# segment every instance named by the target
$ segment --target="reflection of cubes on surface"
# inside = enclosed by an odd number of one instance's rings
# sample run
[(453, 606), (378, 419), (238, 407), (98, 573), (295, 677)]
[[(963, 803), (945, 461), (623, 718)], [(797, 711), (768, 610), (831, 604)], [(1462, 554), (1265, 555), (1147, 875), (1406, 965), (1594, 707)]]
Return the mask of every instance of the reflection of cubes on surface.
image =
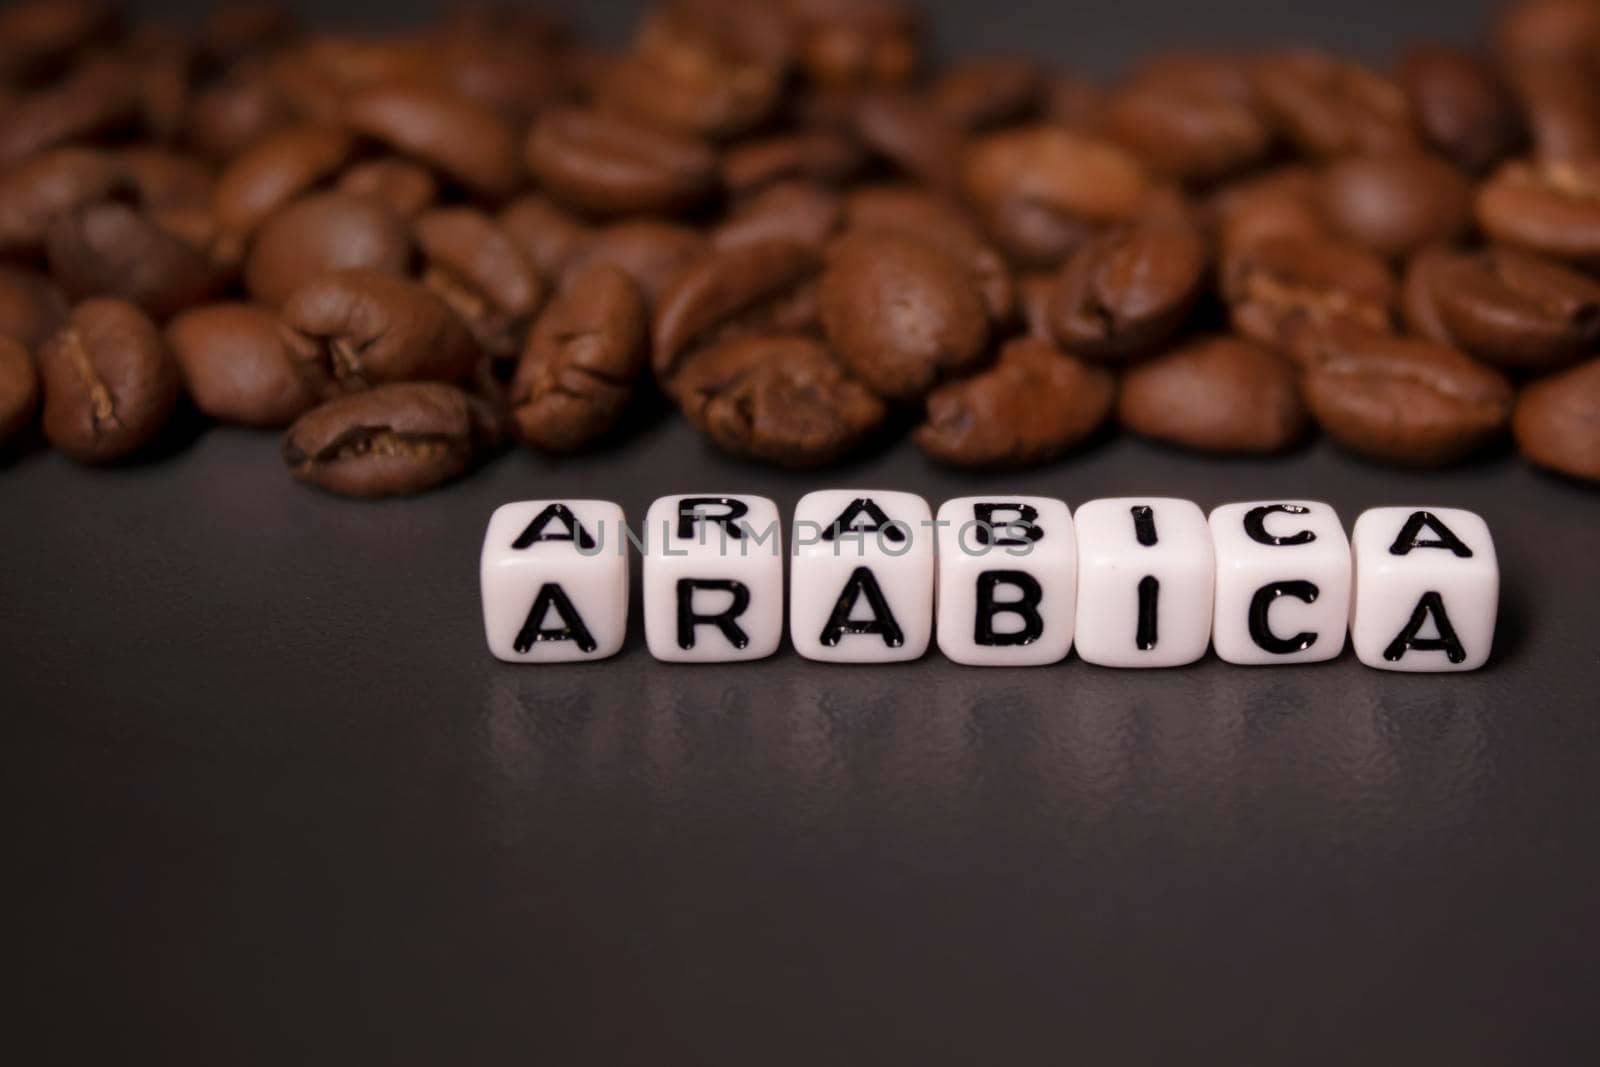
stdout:
[(1086, 502), (1074, 514), (1079, 565), (1075, 636), (1078, 654), (1085, 662), (1110, 667), (1171, 667), (1190, 663), (1204, 656), (1210, 638), (1215, 560), (1206, 518), (1194, 502), (1167, 498), (1111, 498)]
[(605, 659), (619, 651), (625, 638), (628, 604), (628, 542), (622, 509), (614, 503), (592, 500), (514, 502), (498, 507), (489, 522), (479, 564), (486, 635), (492, 654), (510, 662), (555, 662)]
[(1351, 583), (1351, 549), (1338, 514), (1327, 504), (1305, 501), (1262, 501), (1224, 505), (1213, 510), (1209, 518), (1216, 563), (1212, 645), (1221, 660), (1240, 665), (1290, 664), (1335, 659), (1343, 649), (1348, 624)]
[(809, 493), (797, 503), (792, 530), (793, 559), (790, 584), (790, 635), (796, 651), (809, 659), (858, 663), (915, 660), (924, 654), (930, 641), (933, 617), (935, 544), (930, 507), (919, 495), (892, 491), (830, 490)]
[(761, 659), (776, 652), (783, 630), (783, 569), (781, 524), (776, 504), (761, 496), (708, 493), (657, 498), (648, 511), (644, 531), (643, 591), (646, 641), (651, 652), (659, 660), (679, 662), (711, 662)]
[(1069, 508), (1057, 498), (1000, 495), (947, 500), (938, 511), (937, 643), (946, 658), (966, 665), (1025, 666), (1053, 663), (1065, 657), (1072, 643), (1077, 583), (1076, 539)]
[(1468, 510), (1442, 508), (1387, 507), (1368, 510), (1357, 519), (1351, 538), (1354, 569), (1353, 609), (1350, 627), (1353, 647), (1362, 663), (1378, 669), (1414, 672), (1451, 672), (1477, 669), (1487, 660), (1492, 646), (1498, 605), (1499, 575), (1494, 543), (1484, 520)]

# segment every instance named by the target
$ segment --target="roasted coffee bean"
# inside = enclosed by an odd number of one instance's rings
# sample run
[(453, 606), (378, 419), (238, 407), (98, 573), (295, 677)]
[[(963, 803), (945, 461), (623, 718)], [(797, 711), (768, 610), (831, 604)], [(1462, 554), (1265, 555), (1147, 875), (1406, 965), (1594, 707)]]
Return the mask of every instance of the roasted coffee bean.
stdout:
[(1478, 189), (1475, 206), (1478, 224), (1491, 238), (1565, 261), (1591, 266), (1600, 265), (1600, 162), (1536, 164), (1517, 161), (1506, 164)]
[(473, 208), (440, 208), (425, 213), (417, 220), (413, 232), (428, 262), (422, 281), (446, 300), (467, 325), (487, 353), (500, 359), (514, 356), (526, 333), (527, 326), (544, 299), (544, 284), (530, 262), (492, 218)]
[(634, 383), (645, 366), (649, 314), (639, 289), (628, 275), (614, 266), (598, 264), (571, 274), (537, 321), (529, 336), (509, 392), (512, 414), (521, 437), (537, 448), (557, 452), (575, 451), (602, 436), (617, 424), (632, 394)]
[(269, 216), (339, 170), (351, 154), (354, 139), (345, 131), (314, 124), (297, 124), (267, 136), (236, 157), (219, 175), (215, 191), (215, 214), (223, 245), (218, 254), (227, 261), (237, 261), (242, 257), (244, 243)]
[(880, 90), (862, 94), (853, 111), (854, 131), (861, 142), (906, 174), (937, 190), (954, 191), (959, 185), (961, 160), (966, 141), (965, 131), (925, 97), (898, 90)]
[(1200, 451), (1226, 453), (1272, 453), (1288, 448), (1303, 438), (1309, 422), (1300, 396), (1295, 366), (1279, 355), (1251, 341), (1232, 337), (1218, 337), (1194, 342), (1133, 367), (1123, 377), (1116, 411), (1121, 425), (1143, 436)]
[(1424, 335), (1445, 338), (1468, 353), (1491, 364), (1512, 371), (1545, 372), (1571, 363), (1592, 351), (1600, 337), (1600, 284), (1584, 275), (1514, 249), (1500, 248), (1473, 253), (1441, 254), (1414, 263), (1408, 282), (1427, 289), (1414, 295), (1416, 300), (1427, 300), (1439, 332), (1423, 327)]
[(1306, 167), (1288, 167), (1224, 187), (1213, 199), (1211, 204), (1220, 248), (1225, 259), (1263, 239), (1289, 238), (1317, 241), (1327, 236), (1328, 228), (1320, 210), (1320, 182), (1316, 173)]
[(554, 108), (540, 116), (529, 133), (526, 149), (528, 167), (551, 194), (579, 209), (604, 216), (656, 212), (670, 213), (696, 205), (712, 191), (717, 160), (708, 146), (699, 140), (658, 130), (624, 118), (593, 110)]
[(38, 407), (39, 393), (38, 375), (32, 355), (21, 343), (9, 336), (0, 336), (0, 449), (5, 446), (31, 424)]
[(299, 370), (319, 396), (327, 397), (388, 382), (418, 380), (459, 381), (470, 371), (481, 352), (464, 324), (442, 299), (422, 285), (373, 269), (352, 269), (318, 274), (294, 291), (282, 307), (281, 318), (288, 331), (284, 337)]
[(802, 244), (818, 250), (838, 231), (843, 218), (843, 199), (838, 193), (824, 186), (802, 182), (787, 182), (770, 186), (740, 205), (712, 233), (712, 244), (721, 248), (774, 240)]
[(1017, 56), (986, 56), (953, 61), (936, 79), (929, 89), (933, 105), (961, 128), (973, 130), (1016, 121), (1027, 117), (1037, 109), (1044, 95), (1046, 80), (1040, 66), (1028, 58)]
[(225, 64), (267, 51), (289, 41), (298, 30), (295, 15), (277, 0), (226, 0), (209, 10), (200, 31), (198, 43), (203, 54), (214, 63)]
[(136, 73), (127, 62), (104, 55), (87, 59), (60, 83), (25, 94), (0, 112), (0, 167), (10, 166), (38, 152), (75, 141), (92, 139), (133, 123), (139, 106)]
[(844, 181), (858, 172), (866, 162), (866, 151), (854, 138), (836, 130), (810, 129), (730, 146), (723, 154), (719, 167), (723, 184), (734, 194), (749, 194), (772, 184), (800, 179), (828, 182)]
[(337, 495), (370, 499), (421, 493), (462, 475), (498, 442), (498, 429), (489, 406), (454, 386), (431, 382), (407, 382), (383, 386), (330, 401), (300, 417), (288, 431), (283, 446), (284, 461), (296, 479)]
[(1326, 218), (1346, 238), (1388, 257), (1403, 257), (1428, 244), (1453, 240), (1470, 225), (1472, 190), (1465, 176), (1452, 165), (1425, 153), (1399, 152), (1378, 156), (1346, 156), (1327, 166), (1321, 174), (1321, 204)]
[(0, 9), (0, 82), (32, 80), (55, 70), (78, 49), (106, 36), (116, 27), (116, 9), (102, 0), (21, 0)]
[(1395, 280), (1384, 262), (1362, 248), (1330, 238), (1320, 240), (1290, 237), (1262, 238), (1223, 258), (1221, 285), (1236, 332), (1304, 363), (1300, 345), (1305, 335), (1337, 322), (1352, 321), (1374, 331), (1388, 330), (1397, 296)]
[(651, 220), (632, 220), (613, 224), (596, 231), (570, 259), (561, 274), (581, 271), (597, 264), (612, 264), (627, 273), (639, 287), (649, 306), (653, 307), (676, 278), (693, 262), (707, 253), (710, 244), (703, 234), (686, 226)]
[(352, 166), (341, 175), (337, 188), (342, 192), (375, 198), (385, 204), (401, 218), (412, 219), (435, 204), (438, 197), (438, 183), (429, 169), (419, 164), (395, 156), (366, 161)]
[(1597, 83), (1595, 72), (1586, 64), (1561, 64), (1557, 63), (1510, 68), (1508, 79), (1525, 115), (1534, 158), (1541, 163), (1581, 162), (1600, 155), (1600, 101), (1596, 100)]
[(503, 230), (517, 245), (539, 273), (546, 278), (557, 278), (593, 238), (594, 233), (586, 224), (561, 209), (545, 197), (525, 194), (507, 205), (499, 213), (498, 220)]
[(1070, 352), (1097, 360), (1121, 360), (1144, 355), (1162, 344), (1178, 330), (1197, 300), (1208, 266), (1207, 248), (1198, 230), (1182, 221), (1153, 219), (1110, 229), (1076, 251), (1060, 271), (1051, 299), (1050, 322), (1054, 338)]
[(1020, 315), (1028, 337), (1054, 343), (1054, 328), (1051, 319), (1051, 313), (1057, 282), (1056, 274), (1045, 272), (1037, 272), (1024, 275), (1016, 282), (1017, 293)]
[(42, 425), (50, 444), (79, 462), (100, 463), (126, 457), (152, 440), (167, 422), (177, 402), (180, 390), (178, 369), (153, 321), (135, 305), (119, 299), (90, 299), (73, 308), (65, 325), (42, 344), (38, 357), (44, 394)]
[(479, 196), (502, 200), (515, 192), (523, 177), (515, 134), (510, 124), (489, 109), (455, 93), (436, 87), (390, 83), (363, 90), (346, 101), (341, 114), (348, 127), (433, 167)]
[(1523, 456), (1539, 465), (1573, 477), (1600, 482), (1600, 360), (1593, 359), (1558, 375), (1544, 378), (1525, 387), (1517, 401), (1512, 424), (1516, 441)]
[(166, 340), (178, 362), (187, 391), (198, 410), (223, 422), (270, 428), (285, 426), (317, 403), (317, 398), (292, 361), (277, 316), (264, 308), (242, 303), (221, 303), (193, 309), (176, 317), (166, 328)]
[(962, 207), (945, 196), (908, 185), (865, 186), (852, 191), (845, 200), (845, 229), (852, 231), (890, 231), (916, 237), (938, 246), (951, 258), (967, 266), (976, 279), (992, 319), (1000, 323), (1009, 320), (1015, 311), (1016, 293), (1008, 264), (1000, 252), (985, 240), (977, 224)]
[(899, 400), (917, 399), (945, 377), (973, 368), (984, 356), (989, 336), (989, 314), (976, 280), (966, 266), (945, 254), (937, 245), (908, 235), (886, 231), (861, 231), (836, 240), (828, 249), (818, 297), (821, 321), (830, 344), (853, 374), (883, 397)]
[(1512, 65), (1555, 64), (1568, 63), (1586, 58), (1587, 51), (1600, 36), (1600, 9), (1590, 0), (1520, 0), (1502, 8), (1492, 27), (1492, 35), (1496, 51), (1503, 62)]
[(333, 191), (304, 196), (276, 212), (262, 224), (252, 242), (244, 273), (245, 287), (256, 301), (271, 308), (280, 305), (311, 276), (326, 271), (361, 268), (403, 276), (411, 259), (411, 241), (406, 224), (380, 200)]
[(288, 102), (267, 78), (255, 71), (243, 72), (196, 92), (187, 109), (183, 139), (191, 148), (210, 159), (220, 161), (230, 160), (274, 131), (295, 124), (296, 117)]
[(45, 152), (0, 172), (0, 252), (28, 256), (42, 251), (50, 224), (56, 217), (84, 205), (107, 199), (125, 182), (125, 174), (112, 154), (92, 149), (68, 147)]
[(1180, 181), (1197, 183), (1213, 181), (1241, 171), (1265, 157), (1272, 143), (1273, 129), (1257, 105), (1238, 64), (1232, 64), (1240, 83), (1236, 86), (1219, 77), (1213, 68), (1196, 64), (1189, 68), (1157, 68), (1111, 94), (1105, 101), (1101, 127), (1106, 135), (1136, 155), (1153, 174)]
[(1052, 266), (1088, 238), (1093, 226), (1132, 219), (1148, 195), (1148, 182), (1142, 165), (1131, 155), (1110, 143), (1053, 126), (1032, 126), (988, 135), (971, 144), (965, 155), (962, 186), (993, 237), (1014, 257), (1029, 265)]
[(1458, 166), (1479, 173), (1513, 151), (1521, 138), (1521, 121), (1514, 101), (1490, 65), (1476, 56), (1443, 45), (1422, 45), (1408, 50), (1399, 67), (1398, 79), (1424, 136)]
[(652, 324), (652, 363), (658, 379), (672, 392), (678, 370), (695, 349), (724, 340), (754, 334), (795, 334), (814, 328), (817, 322), (817, 274), (820, 259), (814, 250), (792, 243), (772, 241), (713, 251), (683, 269), (655, 303)]
[(1445, 345), (1452, 344), (1450, 333), (1440, 316), (1435, 295), (1438, 290), (1437, 278), (1440, 268), (1451, 262), (1457, 254), (1453, 250), (1442, 246), (1433, 246), (1422, 250), (1412, 257), (1407, 265), (1401, 288), (1401, 310), (1405, 324), (1409, 331), (1423, 338)]
[(1380, 154), (1412, 148), (1418, 143), (1410, 108), (1403, 92), (1394, 82), (1366, 68), (1314, 51), (1289, 51), (1268, 56), (1256, 64), (1253, 85), (1266, 112), (1282, 132), (1309, 156), (1327, 158), (1354, 153)]
[(674, 380), (675, 393), (686, 418), (718, 447), (731, 455), (791, 468), (812, 468), (837, 461), (862, 444), (883, 422), (886, 407), (871, 390), (853, 380), (820, 340), (798, 335), (760, 334), (728, 339), (697, 350)]
[(1107, 96), (1106, 90), (1091, 80), (1074, 74), (1056, 72), (1047, 78), (1044, 96), (1044, 118), (1052, 124), (1081, 134), (1098, 135), (1103, 122)]
[(918, 11), (904, 0), (782, 0), (784, 9), (793, 22), (797, 35), (799, 59), (810, 78), (825, 86), (898, 85), (910, 81), (920, 66), (922, 28)]
[(1453, 349), (1428, 341), (1377, 333), (1345, 322), (1316, 332), (1302, 381), (1303, 396), (1318, 425), (1343, 447), (1370, 458), (1409, 466), (1439, 466), (1463, 459), (1503, 433), (1512, 411), (1513, 393), (1507, 381), (1496, 371), (1473, 361)]
[(28, 351), (33, 351), (65, 321), (68, 309), (66, 297), (60, 287), (48, 277), (24, 268), (0, 265), (0, 337), (8, 337), (17, 341)]
[(1116, 383), (1109, 372), (1064, 353), (1042, 340), (1023, 338), (1006, 343), (995, 365), (971, 377), (941, 385), (927, 396), (927, 420), (914, 431), (913, 440), (925, 454), (943, 463), (967, 468), (1011, 468), (1043, 462), (1056, 457), (1089, 438), (1111, 412)]
[(109, 201), (82, 206), (55, 218), (47, 235), (47, 255), (53, 274), (70, 296), (80, 298), (95, 295), (119, 296), (137, 304), (153, 316), (164, 319), (215, 294), (226, 280), (200, 250), (161, 227), (147, 214), (120, 202)]

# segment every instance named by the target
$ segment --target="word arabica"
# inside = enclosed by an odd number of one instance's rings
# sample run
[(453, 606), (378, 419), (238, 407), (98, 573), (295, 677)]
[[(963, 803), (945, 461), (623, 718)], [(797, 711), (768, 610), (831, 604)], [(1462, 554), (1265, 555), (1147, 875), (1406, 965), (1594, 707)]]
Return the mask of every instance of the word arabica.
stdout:
[(1206, 514), (1190, 500), (1136, 497), (1089, 500), (1072, 513), (1064, 501), (1044, 497), (994, 495), (948, 500), (934, 514), (923, 497), (897, 491), (840, 489), (809, 493), (797, 503), (788, 539), (791, 562), (785, 603), (783, 528), (775, 502), (756, 495), (713, 493), (666, 496), (654, 501), (637, 535), (616, 503), (590, 499), (508, 502), (491, 516), (479, 564), (485, 625), (490, 652), (508, 662), (547, 663), (604, 659), (621, 650), (627, 629), (631, 553), (643, 557), (643, 628), (650, 653), (663, 661), (704, 663), (763, 659), (778, 651), (786, 621), (794, 650), (809, 659), (850, 664), (918, 660), (934, 642), (948, 659), (971, 666), (1039, 666), (1061, 661), (1073, 648), (1086, 663), (1119, 668), (1175, 667), (1199, 661), (1210, 646), (1223, 661), (1247, 666), (1331, 661), (1343, 652), (1347, 631), (1359, 661), (1373, 668), (1415, 672), (1469, 671), (1485, 664), (1493, 642), (1500, 577), (1488, 525), (1473, 512), (1441, 507), (1384, 507), (1363, 512), (1348, 537), (1337, 513), (1324, 502), (1281, 500), (1226, 504)]

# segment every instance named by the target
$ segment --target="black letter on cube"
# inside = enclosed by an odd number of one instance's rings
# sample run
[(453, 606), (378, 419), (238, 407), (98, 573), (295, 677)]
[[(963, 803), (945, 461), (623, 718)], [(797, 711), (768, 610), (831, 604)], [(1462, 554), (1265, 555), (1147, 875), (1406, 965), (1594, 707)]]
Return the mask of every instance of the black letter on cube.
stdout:
[[(695, 646), (695, 628), (700, 625), (715, 625), (735, 649), (744, 649), (749, 643), (748, 635), (737, 625), (736, 619), (746, 611), (750, 602), (749, 589), (744, 583), (734, 580), (700, 579), (684, 578), (676, 582), (677, 610), (677, 642), (682, 649), (689, 650)], [(713, 614), (696, 614), (693, 607), (693, 597), (697, 589), (730, 593), (733, 601), (724, 611)]]
[[(1462, 663), (1466, 658), (1466, 653), (1448, 617), (1441, 594), (1436, 591), (1428, 591), (1420, 598), (1406, 626), (1384, 650), (1384, 658), (1392, 662), (1400, 660), (1409, 650), (1425, 651), (1443, 650), (1451, 663)], [(1435, 638), (1417, 637), (1431, 614), (1439, 635)], [(1444, 547), (1440, 545), (1425, 545), (1420, 547)], [(1470, 551), (1461, 546), (1468, 556)]]
[[(722, 526), (726, 534), (734, 539), (743, 539), (743, 532), (737, 522), (749, 512), (748, 503), (735, 499), (707, 497), (686, 497), (679, 500), (678, 509), (677, 538), (687, 540), (693, 538), (697, 524), (701, 522), (710, 522)], [(720, 513), (707, 513), (701, 509), (713, 505), (727, 509)]]
[[(542, 510), (529, 524), (512, 544), (512, 549), (523, 550), (538, 542), (575, 542), (582, 549), (589, 550), (595, 547), (594, 539), (565, 504), (553, 503)], [(549, 524), (558, 521), (564, 526), (565, 533), (546, 534), (545, 529)]]
[[(989, 570), (978, 575), (974, 641), (980, 645), (994, 647), (1029, 645), (1043, 635), (1043, 620), (1037, 609), (1042, 600), (1042, 587), (1032, 575), (1020, 570)], [(994, 617), (1000, 614), (1015, 614), (1023, 620), (1022, 630), (997, 634), (993, 627)], [(995, 601), (995, 589), (1001, 583), (1020, 590), (1021, 596), (1015, 600)]]
[[(850, 576), (819, 639), (824, 647), (835, 647), (844, 635), (879, 634), (887, 647), (898, 648), (904, 643), (904, 636), (872, 571), (866, 567), (856, 567)], [(868, 620), (853, 621), (850, 617), (858, 598), (866, 597), (874, 617)]]
[[(597, 644), (570, 599), (557, 583), (545, 583), (540, 587), (530, 611), (512, 646), (517, 653), (527, 653), (536, 642), (573, 640), (584, 653), (593, 652)], [(542, 628), (543, 618), (553, 606), (563, 625), (556, 627)]]

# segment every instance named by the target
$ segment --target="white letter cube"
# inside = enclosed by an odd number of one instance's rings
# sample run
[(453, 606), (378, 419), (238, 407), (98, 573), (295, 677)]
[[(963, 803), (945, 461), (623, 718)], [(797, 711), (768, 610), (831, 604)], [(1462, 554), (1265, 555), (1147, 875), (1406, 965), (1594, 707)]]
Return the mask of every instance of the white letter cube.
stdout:
[(1067, 655), (1073, 639), (1077, 581), (1077, 553), (1074, 526), (1067, 504), (1054, 498), (996, 494), (947, 500), (938, 511), (937, 644), (945, 656), (957, 663), (976, 666), (1029, 666), (1055, 663)]
[(933, 619), (935, 548), (929, 505), (919, 496), (902, 492), (870, 490), (826, 490), (807, 494), (796, 505), (793, 527), (790, 596), (790, 636), (797, 653), (814, 660), (857, 663), (906, 661), (921, 658), (929, 645)]
[(1093, 500), (1080, 506), (1075, 515), (1079, 569), (1075, 641), (1079, 657), (1087, 663), (1113, 667), (1170, 667), (1191, 663), (1205, 655), (1211, 632), (1215, 560), (1206, 518), (1194, 502), (1179, 499), (1130, 497)]
[(1338, 515), (1328, 504), (1306, 501), (1262, 501), (1224, 505), (1212, 510), (1209, 520), (1216, 560), (1215, 601), (1212, 642), (1219, 659), (1238, 665), (1257, 665), (1317, 662), (1336, 658), (1343, 650), (1349, 618), (1352, 580), (1350, 544)]
[(625, 639), (629, 596), (629, 569), (624, 514), (618, 504), (593, 500), (511, 502), (496, 509), (489, 522), (480, 561), (480, 580), (486, 634), (491, 652), (500, 659), (512, 662), (561, 662), (605, 659), (619, 651)]
[(1484, 665), (1491, 651), (1498, 607), (1499, 576), (1495, 546), (1485, 521), (1470, 511), (1446, 508), (1385, 507), (1368, 510), (1359, 517), (1351, 534), (1355, 575), (1351, 627), (1352, 643), (1360, 662), (1377, 669), (1413, 672), (1469, 671)]
[(780, 644), (785, 616), (781, 525), (776, 504), (765, 497), (724, 493), (680, 494), (656, 499), (647, 513), (644, 535), (643, 590), (646, 642), (653, 657), (668, 662), (714, 662), (761, 659), (773, 654)]

